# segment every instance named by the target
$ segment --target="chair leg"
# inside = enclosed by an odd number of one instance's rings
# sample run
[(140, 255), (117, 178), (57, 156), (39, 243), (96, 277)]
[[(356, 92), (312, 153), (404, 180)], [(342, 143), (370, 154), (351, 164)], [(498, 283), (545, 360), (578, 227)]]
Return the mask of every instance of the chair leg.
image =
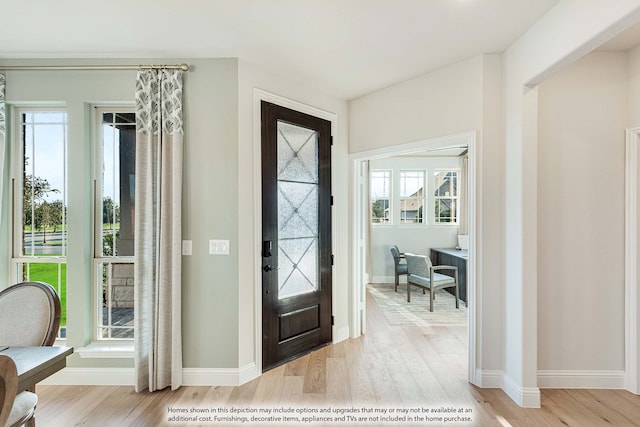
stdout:
[(35, 416), (32, 416), (24, 425), (27, 427), (36, 427), (35, 418)]
[(395, 277), (395, 292), (397, 292), (397, 290), (399, 283), (399, 275), (396, 270)]
[(456, 305), (456, 309), (459, 309), (459, 299), (458, 284), (456, 283), (455, 289)]
[(407, 281), (407, 302), (410, 302), (410, 288), (411, 284)]
[[(430, 312), (433, 312), (433, 305), (434, 295), (433, 286), (432, 286), (429, 288), (430, 292)], [(433, 285), (433, 284), (434, 283), (430, 284)]]

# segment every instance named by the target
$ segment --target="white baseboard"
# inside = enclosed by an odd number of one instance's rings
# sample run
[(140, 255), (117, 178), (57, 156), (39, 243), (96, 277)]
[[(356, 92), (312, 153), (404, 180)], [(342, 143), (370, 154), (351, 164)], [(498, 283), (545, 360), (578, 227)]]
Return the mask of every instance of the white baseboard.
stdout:
[[(134, 368), (85, 368), (67, 367), (39, 383), (45, 385), (115, 385), (134, 386)], [(254, 362), (240, 368), (220, 368), (216, 369), (200, 368), (183, 368), (183, 386), (238, 386), (258, 377), (260, 372)]]
[(559, 388), (568, 389), (572, 388), (605, 389), (625, 389), (625, 375), (624, 371), (580, 371), (546, 370), (541, 370), (537, 372), (538, 386), (542, 388)]
[(540, 389), (537, 387), (521, 387), (514, 382), (507, 374), (503, 374), (503, 390), (515, 403), (524, 408), (540, 408)]
[(183, 385), (188, 386), (237, 386), (245, 383), (258, 377), (260, 373), (255, 363), (252, 363), (240, 368), (183, 368)]
[(350, 338), (350, 330), (349, 326), (339, 327), (334, 327), (333, 334), (333, 338), (332, 343), (335, 344), (348, 339)]
[(479, 387), (486, 388), (503, 388), (503, 377), (504, 373), (500, 370), (486, 370), (476, 369), (475, 378), (474, 384)]
[(39, 383), (45, 385), (127, 385), (134, 386), (134, 368), (89, 368), (67, 367), (56, 373)]

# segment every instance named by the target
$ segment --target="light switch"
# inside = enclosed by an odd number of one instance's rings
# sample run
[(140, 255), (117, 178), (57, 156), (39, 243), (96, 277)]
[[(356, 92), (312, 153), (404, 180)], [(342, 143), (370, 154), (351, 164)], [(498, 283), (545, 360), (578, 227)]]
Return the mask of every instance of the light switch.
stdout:
[(182, 243), (182, 255), (188, 256), (192, 255), (192, 241), (190, 240), (183, 240)]
[(220, 255), (229, 255), (229, 240), (209, 240), (209, 254)]

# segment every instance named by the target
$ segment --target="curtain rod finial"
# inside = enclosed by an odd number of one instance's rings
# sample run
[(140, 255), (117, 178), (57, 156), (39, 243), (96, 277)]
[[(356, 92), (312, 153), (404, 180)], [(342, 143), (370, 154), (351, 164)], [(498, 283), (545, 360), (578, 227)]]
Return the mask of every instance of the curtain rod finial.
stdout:
[(188, 64), (184, 63), (183, 63), (179, 65), (179, 68), (183, 71), (189, 71), (189, 67), (190, 68)]

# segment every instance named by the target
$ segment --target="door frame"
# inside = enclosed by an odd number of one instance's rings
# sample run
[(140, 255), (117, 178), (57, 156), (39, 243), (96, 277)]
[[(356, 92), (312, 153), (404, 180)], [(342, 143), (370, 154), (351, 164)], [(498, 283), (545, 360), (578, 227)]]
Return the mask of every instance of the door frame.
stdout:
[[(254, 341), (254, 358), (258, 377), (262, 374), (262, 255), (261, 251), (262, 233), (262, 168), (261, 103), (264, 101), (330, 121), (332, 135), (337, 135), (338, 123), (337, 114), (326, 111), (264, 90), (257, 88), (253, 88), (253, 190), (253, 208), (254, 212), (253, 235), (254, 244), (252, 257), (254, 277), (254, 328), (255, 332)], [(331, 240), (334, 253), (337, 244), (335, 232), (336, 228), (332, 227)], [(335, 182), (334, 175), (336, 169), (332, 167), (331, 191), (333, 195)], [(335, 324), (332, 328), (332, 335), (334, 342), (338, 336)], [(332, 209), (331, 216), (332, 224), (336, 224), (335, 209)], [(336, 293), (332, 291), (332, 307), (336, 307)], [(335, 269), (332, 269), (332, 288), (336, 282)], [(332, 149), (332, 159), (334, 154)]]
[(429, 150), (464, 144), (468, 146), (468, 187), (468, 228), (470, 256), (468, 262), (468, 281), (467, 285), (468, 307), (468, 379), (470, 383), (480, 386), (487, 382), (483, 379), (484, 374), (476, 369), (479, 355), (481, 358), (482, 328), (481, 298), (482, 294), (482, 252), (478, 249), (482, 247), (482, 236), (477, 227), (480, 222), (480, 212), (477, 206), (478, 197), (483, 193), (478, 172), (476, 134), (475, 130), (463, 133), (349, 154), (351, 184), (350, 188), (351, 218), (350, 251), (351, 257), (350, 322), (351, 338), (359, 336), (365, 330), (363, 321), (366, 317), (366, 306), (363, 296), (367, 272), (361, 270), (366, 265), (365, 258), (369, 250), (361, 250), (366, 243), (359, 235), (359, 230), (363, 229), (368, 219), (362, 206), (363, 190), (366, 186), (362, 181), (369, 178), (362, 176), (362, 162), (369, 160), (398, 155), (408, 155)]
[(640, 131), (640, 124), (626, 129), (625, 176), (625, 363), (624, 388), (635, 394), (640, 394), (640, 361), (638, 360), (640, 340), (640, 320), (638, 310), (640, 302), (638, 267), (638, 243), (640, 239), (638, 226), (640, 213), (638, 209), (639, 193), (640, 189), (638, 182), (639, 177)]

